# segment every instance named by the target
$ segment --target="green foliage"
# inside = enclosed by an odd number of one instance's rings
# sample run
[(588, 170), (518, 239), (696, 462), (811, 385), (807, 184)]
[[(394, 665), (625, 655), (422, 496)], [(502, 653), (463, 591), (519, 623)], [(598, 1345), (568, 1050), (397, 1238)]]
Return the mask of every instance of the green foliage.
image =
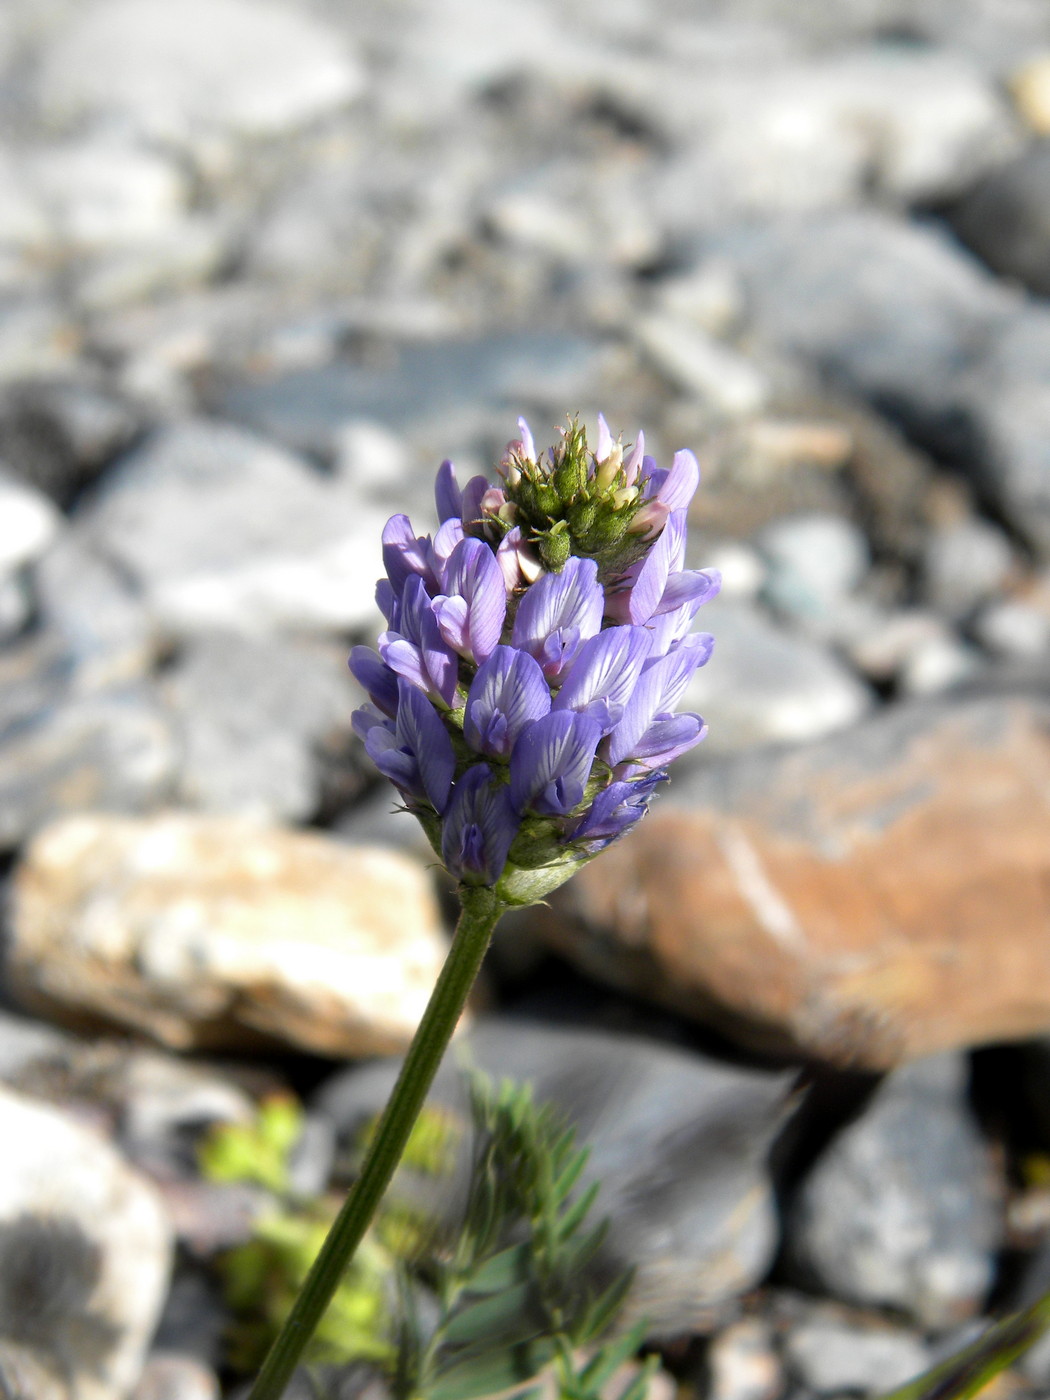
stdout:
[[(314, 1212), (290, 1209), (269, 1215), (256, 1222), (251, 1241), (222, 1255), (220, 1265), (226, 1299), (236, 1319), (228, 1339), (228, 1362), (236, 1371), (249, 1372), (255, 1370), (288, 1314), (331, 1225), (336, 1210)], [(362, 1359), (386, 1366), (392, 1364), (394, 1353), (391, 1343), (390, 1280), (396, 1262), (386, 1249), (373, 1239), (366, 1239), (346, 1272), (309, 1346), (308, 1361), (315, 1363), (341, 1363)]]
[(261, 1102), (256, 1119), (248, 1124), (224, 1123), (216, 1125), (200, 1146), (198, 1152), (199, 1165), (206, 1179), (220, 1183), (242, 1182), (259, 1185), (278, 1194), (289, 1191), (288, 1157), (302, 1131), (303, 1115), (299, 1103), (289, 1094), (274, 1094)]
[[(595, 1260), (606, 1226), (590, 1222), (599, 1185), (580, 1186), (587, 1155), (550, 1107), (535, 1105), (529, 1087), (503, 1083), (497, 1091), (480, 1075), (470, 1083), (474, 1141), (463, 1221), (453, 1234), (442, 1234), (420, 1208), (396, 1197), (387, 1201), (342, 1281), (306, 1355), (314, 1366), (366, 1361), (386, 1372), (397, 1400), (468, 1400), (527, 1385), (549, 1366), (557, 1379), (559, 1400), (596, 1400), (616, 1371), (636, 1353), (645, 1335), (639, 1327), (603, 1347), (598, 1342), (614, 1323), (629, 1288), (629, 1276), (596, 1283)], [(235, 1316), (226, 1360), (241, 1373), (255, 1369), (289, 1312), (336, 1213), (337, 1202), (301, 1202), (291, 1195), (288, 1159), (302, 1128), (302, 1110), (294, 1100), (284, 1097), (265, 1100), (254, 1123), (216, 1127), (200, 1148), (201, 1169), (213, 1181), (264, 1185), (275, 1197), (273, 1210), (255, 1223), (251, 1240), (219, 1259), (226, 1300)], [(413, 1129), (403, 1165), (423, 1177), (448, 1177), (454, 1169), (463, 1125), (446, 1111), (428, 1108)], [(654, 1360), (631, 1377), (618, 1400), (643, 1400)], [(376, 1128), (372, 1122), (357, 1145), (363, 1150)]]
[(552, 1364), (564, 1400), (594, 1400), (609, 1377), (640, 1345), (641, 1332), (633, 1333), (576, 1368), (575, 1353), (594, 1345), (617, 1317), (631, 1282), (628, 1275), (597, 1285), (592, 1267), (606, 1228), (588, 1222), (599, 1186), (578, 1189), (588, 1153), (575, 1148), (573, 1130), (566, 1129), (549, 1106), (535, 1106), (529, 1087), (505, 1083), (496, 1091), (480, 1075), (472, 1082), (472, 1109), (477, 1139), (463, 1221), (447, 1251), (431, 1260), (426, 1278), (438, 1301), (438, 1319), (427, 1338), (420, 1331), (412, 1277), (403, 1269), (395, 1394), (401, 1400), (468, 1400), (529, 1382)]
[(932, 1368), (919, 1377), (887, 1395), (881, 1400), (969, 1400), (1032, 1345), (1050, 1327), (1050, 1292), (1028, 1308), (1007, 1317), (992, 1326), (972, 1343), (954, 1356)]

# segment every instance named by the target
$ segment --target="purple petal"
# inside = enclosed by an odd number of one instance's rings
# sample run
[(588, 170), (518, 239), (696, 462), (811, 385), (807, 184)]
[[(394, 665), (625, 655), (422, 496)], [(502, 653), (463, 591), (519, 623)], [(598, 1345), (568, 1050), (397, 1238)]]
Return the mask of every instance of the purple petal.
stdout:
[(604, 604), (603, 590), (597, 580), (597, 564), (593, 559), (571, 557), (560, 573), (544, 575), (528, 588), (518, 607), (511, 638), (512, 644), (527, 651), (540, 662), (548, 679), (555, 679), (572, 660), (581, 642), (597, 634), (600, 629)]
[(543, 815), (565, 815), (582, 801), (601, 733), (601, 725), (589, 716), (568, 711), (554, 711), (536, 721), (524, 730), (515, 745), (510, 764), (510, 794), (515, 810), (523, 811), (530, 806)]
[(443, 523), (451, 519), (462, 520), (462, 493), (458, 486), (454, 464), (446, 459), (439, 468), (435, 482), (435, 501), (438, 520)]
[(464, 537), (462, 521), (457, 518), (444, 522), (437, 532), (427, 554), (429, 567), (438, 585), (438, 591), (447, 592), (445, 585), (445, 573), (448, 562), (456, 547)]
[(716, 570), (684, 570), (670, 575), (665, 586), (663, 594), (656, 610), (656, 614), (674, 611), (686, 604), (695, 602), (697, 607), (715, 597), (721, 588), (721, 573)]
[(485, 764), (477, 764), (468, 769), (454, 786), (442, 828), (442, 857), (449, 872), (465, 883), (494, 884), (503, 872), (511, 845), (517, 833), (519, 821), (511, 806), (507, 787), (493, 785), (491, 769)]
[(683, 449), (675, 452), (671, 468), (662, 484), (658, 489), (656, 499), (670, 511), (687, 510), (699, 484), (700, 471), (697, 459), (691, 451)]
[(400, 591), (396, 592), (388, 579), (383, 578), (377, 581), (375, 593), (375, 598), (377, 605), (387, 621), (389, 627), (396, 631), (399, 627), (401, 606), (400, 601)]
[(675, 650), (646, 664), (632, 693), (619, 723), (609, 736), (608, 760), (613, 766), (638, 752), (638, 746), (657, 716), (672, 711), (681, 698), (696, 669), (708, 659), (713, 641), (707, 634), (698, 634), (684, 640)]
[(399, 514), (388, 519), (382, 533), (382, 556), (384, 565), (395, 595), (400, 595), (407, 580), (414, 575), (424, 577), (432, 584), (437, 583), (430, 571), (427, 556), (430, 541), (425, 537), (417, 537), (407, 515)]
[(351, 672), (376, 706), (390, 717), (396, 716), (398, 704), (398, 685), (396, 673), (371, 648), (356, 645), (351, 651), (348, 662)]
[(480, 540), (468, 538), (458, 544), (450, 557), (445, 573), (445, 588), (450, 597), (436, 600), (435, 613), (444, 638), (459, 653), (479, 663), (487, 659), (499, 642), (506, 613), (506, 593), (502, 570), (491, 548)]
[(694, 713), (685, 713), (677, 715), (658, 715), (635, 746), (631, 756), (631, 768), (642, 771), (665, 767), (682, 754), (695, 746), (707, 735), (708, 727), (701, 717)]
[(623, 466), (628, 486), (634, 485), (637, 480), (644, 458), (644, 432), (639, 431), (635, 445), (625, 460)]
[(606, 420), (600, 412), (598, 418), (598, 430), (596, 447), (594, 454), (596, 462), (600, 463), (605, 461), (613, 451), (614, 441)]
[(462, 497), (462, 523), (465, 530), (469, 530), (471, 525), (479, 523), (482, 519), (481, 502), (485, 494), (490, 488), (490, 484), (484, 476), (478, 475), (469, 480), (463, 490)]
[(664, 592), (670, 572), (677, 541), (674, 534), (665, 529), (660, 535), (640, 564), (626, 600), (626, 612), (631, 623), (642, 626), (656, 613)]
[(399, 682), (399, 700), (396, 731), (399, 744), (414, 756), (421, 788), (438, 813), (443, 812), (447, 804), (455, 767), (455, 758), (450, 737), (440, 717), (421, 691), (403, 680)]
[(550, 692), (538, 663), (526, 653), (509, 646), (498, 646), (478, 670), (469, 690), (464, 715), (464, 736), (468, 744), (476, 751), (504, 758), (509, 756), (518, 737), (526, 725), (546, 714), (551, 708)]
[(524, 417), (519, 417), (517, 421), (520, 437), (523, 457), (533, 463), (537, 463), (536, 451), (533, 436), (530, 428)]
[(649, 774), (636, 782), (616, 781), (598, 794), (591, 806), (568, 835), (571, 840), (585, 840), (596, 843), (596, 850), (608, 844), (626, 831), (646, 813), (650, 799), (659, 782), (666, 780), (666, 774)]
[(442, 638), (433, 610), (432, 603), (421, 578), (412, 575), (406, 582), (402, 599), (401, 633), (388, 632), (379, 639), (379, 648), (383, 661), (395, 671), (433, 696), (437, 696), (448, 706), (452, 705), (458, 679), (458, 661), (455, 653)]
[(611, 730), (619, 721), (650, 648), (650, 638), (644, 629), (636, 627), (611, 627), (584, 643), (569, 670), (565, 681), (552, 706), (557, 710), (570, 709), (591, 714), (601, 723), (604, 732)]

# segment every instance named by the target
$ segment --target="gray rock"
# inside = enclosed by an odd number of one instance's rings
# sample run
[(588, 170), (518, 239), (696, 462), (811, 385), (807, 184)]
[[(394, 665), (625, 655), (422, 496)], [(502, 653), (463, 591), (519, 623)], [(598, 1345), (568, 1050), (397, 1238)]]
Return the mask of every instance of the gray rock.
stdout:
[(984, 176), (949, 213), (950, 223), (960, 238), (997, 273), (1018, 280), (1039, 296), (1050, 294), (1050, 142), (1039, 142)]
[(972, 629), (974, 637), (986, 651), (999, 658), (1038, 658), (1050, 652), (1050, 609), (1040, 605), (1040, 600), (1027, 600), (1023, 598), (1007, 598), (990, 602), (973, 620)]
[[(376, 367), (337, 362), (238, 385), (223, 399), (226, 414), (295, 449), (331, 457), (348, 422), (367, 417), (396, 432), (463, 420), (464, 412), (498, 408), (508, 413), (508, 435), (522, 403), (554, 400), (559, 416), (565, 399), (586, 396), (602, 363), (602, 346), (579, 336), (555, 336), (546, 332), (514, 331), (477, 339), (408, 344), (393, 353), (393, 364)], [(435, 449), (437, 459), (447, 448)]]
[(77, 516), (86, 541), (116, 563), (141, 588), (158, 623), (180, 634), (220, 628), (257, 632), (284, 627), (341, 630), (372, 621), (374, 582), (381, 570), (379, 541), (384, 516), (380, 511), (361, 506), (346, 489), (309, 468), (305, 463), (230, 425), (196, 420), (165, 427), (119, 462)]
[(835, 1297), (852, 1303), (895, 1308), (933, 1329), (961, 1321), (979, 1309), (994, 1277), (995, 1253), (1001, 1237), (1000, 1194), (989, 1147), (984, 1143), (965, 1098), (967, 1066), (961, 1055), (944, 1055), (914, 1062), (886, 1079), (860, 1117), (836, 1137), (803, 1184), (788, 1229), (788, 1252), (799, 1267)]
[(131, 244), (164, 235), (180, 217), (186, 196), (186, 182), (174, 162), (160, 154), (117, 141), (91, 138), (43, 147), (22, 162), (23, 177), (41, 212), (41, 235), (32, 251), (52, 256)]
[(138, 415), (130, 406), (107, 391), (79, 379), (32, 378), (11, 383), (0, 390), (0, 457), (17, 476), (44, 492), (61, 505), (68, 505), (78, 490), (133, 437), (139, 426)]
[(49, 119), (73, 123), (88, 116), (150, 138), (186, 142), (206, 136), (279, 134), (322, 117), (360, 93), (362, 73), (346, 42), (319, 20), (272, 0), (256, 5), (243, 0), (192, 0), (176, 14), (161, 0), (100, 0), (77, 13), (46, 51), (38, 81), (39, 100)]
[(45, 551), (60, 529), (61, 517), (49, 499), (39, 491), (14, 479), (0, 470), (0, 575), (7, 574), (37, 559)]
[(828, 1317), (815, 1317), (797, 1324), (790, 1332), (784, 1347), (788, 1366), (802, 1385), (817, 1395), (835, 1395), (846, 1392), (870, 1395), (894, 1389), (922, 1372), (930, 1363), (929, 1351), (917, 1333), (898, 1328), (860, 1325)]
[(85, 1400), (122, 1400), (136, 1380), (166, 1291), (170, 1268), (171, 1230), (155, 1191), (94, 1134), (55, 1110), (0, 1089), (0, 1116), (5, 1147), (0, 1173), (0, 1334), (70, 1381), (70, 1391)]
[(86, 540), (83, 528), (66, 530), (41, 559), (34, 570), (34, 588), (40, 620), (46, 633), (56, 638), (70, 666), (70, 686), (79, 693), (88, 693), (143, 679), (155, 661), (160, 641), (141, 593), (115, 564), (100, 554)]
[(931, 637), (912, 650), (901, 667), (897, 679), (902, 695), (916, 697), (936, 695), (953, 689), (972, 679), (981, 671), (984, 661), (980, 653), (965, 641), (949, 632)]
[(218, 1367), (221, 1358), (224, 1329), (229, 1322), (215, 1278), (201, 1267), (182, 1262), (177, 1263), (153, 1340), (154, 1350), (194, 1357), (208, 1367)]
[(798, 742), (813, 739), (855, 723), (873, 707), (874, 695), (830, 651), (811, 639), (776, 628), (760, 611), (743, 603), (721, 599), (704, 612), (700, 623), (717, 637), (712, 659), (694, 676), (680, 707), (702, 713), (711, 730), (700, 751), (724, 753), (770, 742)]
[(1017, 145), (1017, 132), (992, 84), (971, 65), (948, 53), (914, 47), (869, 44), (863, 48), (777, 64), (713, 65), (702, 83), (667, 86), (668, 63), (652, 72), (651, 110), (681, 138), (695, 143), (682, 161), (672, 161), (665, 171), (663, 210), (679, 228), (687, 219), (693, 230), (744, 215), (780, 214), (855, 204), (873, 186), (884, 199), (903, 202), (952, 194)]
[(927, 603), (952, 618), (961, 618), (998, 592), (1007, 580), (1016, 562), (1013, 547), (1003, 531), (988, 521), (975, 516), (967, 516), (952, 522), (934, 526), (928, 534), (923, 551), (923, 585)]
[(155, 804), (167, 792), (175, 756), (168, 725), (152, 692), (142, 687), (125, 687), (114, 691), (78, 696), (68, 692), (69, 658), (31, 640), (0, 655), (0, 833), (0, 847), (15, 846), (30, 832), (59, 814), (88, 809), (138, 812)]
[(990, 497), (1012, 527), (1046, 559), (1050, 559), (1050, 361), (1050, 312), (1040, 307), (1027, 310), (1009, 321), (969, 381), (970, 396), (969, 407), (975, 439), (973, 468), (980, 488)]
[(750, 417), (766, 407), (772, 393), (772, 384), (755, 363), (702, 330), (663, 313), (653, 313), (639, 319), (634, 326), (635, 335), (647, 358), (678, 388), (695, 397), (713, 414), (728, 417)]
[(129, 1400), (220, 1400), (220, 1381), (214, 1371), (195, 1358), (175, 1352), (168, 1352), (156, 1349), (146, 1359), (142, 1372)]
[(730, 1325), (712, 1338), (707, 1355), (708, 1386), (706, 1392), (710, 1400), (775, 1400), (784, 1393), (785, 1381), (782, 1363), (776, 1349), (771, 1328), (760, 1318), (745, 1318)]
[(757, 543), (771, 566), (765, 587), (766, 597), (783, 611), (802, 620), (826, 616), (834, 606), (858, 587), (870, 565), (870, 548), (861, 530), (842, 516), (814, 513), (780, 520), (763, 531)]
[[(463, 1039), (462, 1055), (489, 1076), (533, 1083), (537, 1101), (554, 1103), (577, 1128), (580, 1145), (590, 1149), (585, 1179), (602, 1183), (595, 1216), (610, 1218), (605, 1257), (613, 1264), (637, 1268), (631, 1309), (646, 1316), (654, 1335), (675, 1335), (694, 1329), (762, 1278), (775, 1252), (777, 1229), (764, 1159), (787, 1111), (793, 1074), (739, 1069), (633, 1037), (493, 1020), (477, 1025)], [(397, 1069), (388, 1063), (342, 1073), (323, 1086), (314, 1107), (334, 1120), (344, 1142), (383, 1104)], [(465, 1087), (453, 1055), (439, 1075), (436, 1098), (463, 1113)]]
[(33, 606), (27, 579), (24, 570), (0, 574), (0, 646), (13, 641), (24, 631), (32, 616)]
[(779, 222), (717, 239), (713, 246), (733, 261), (743, 275), (755, 327), (781, 348), (803, 353), (847, 387), (892, 408), (930, 437), (957, 448), (955, 416), (968, 394), (963, 385), (965, 370), (979, 363), (991, 340), (1015, 306), (1014, 298), (972, 259), (935, 228), (910, 225), (881, 213), (866, 211)]
[[(177, 788), (182, 801), (201, 810), (303, 822), (318, 814), (326, 788), (333, 791), (339, 749), (346, 753), (350, 736), (350, 715), (359, 697), (346, 666), (345, 648), (314, 646), (278, 637), (265, 640), (228, 633), (203, 634), (189, 642), (166, 680), (166, 693), (173, 706), (181, 751)], [(355, 791), (351, 773), (344, 759), (344, 798)]]
[(58, 302), (26, 291), (23, 278), (19, 278), (17, 286), (6, 295), (0, 294), (0, 383), (32, 376), (49, 376), (67, 373), (80, 343), (80, 336), (69, 310)]

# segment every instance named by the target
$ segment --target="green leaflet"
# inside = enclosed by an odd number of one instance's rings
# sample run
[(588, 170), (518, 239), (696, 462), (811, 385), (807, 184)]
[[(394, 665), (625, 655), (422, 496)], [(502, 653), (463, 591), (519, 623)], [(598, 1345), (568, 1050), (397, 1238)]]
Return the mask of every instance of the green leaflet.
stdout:
[(1023, 1353), (1050, 1325), (1050, 1292), (1029, 1307), (994, 1324), (974, 1342), (954, 1356), (932, 1368), (915, 1380), (884, 1396), (879, 1400), (968, 1400)]

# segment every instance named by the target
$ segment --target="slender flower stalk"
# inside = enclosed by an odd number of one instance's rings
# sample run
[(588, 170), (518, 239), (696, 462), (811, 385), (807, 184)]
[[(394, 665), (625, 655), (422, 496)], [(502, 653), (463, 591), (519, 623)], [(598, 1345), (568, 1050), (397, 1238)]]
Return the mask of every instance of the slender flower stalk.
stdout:
[(462, 912), (452, 948), (354, 1186), (248, 1399), (278, 1400), (388, 1186), (462, 1010), (498, 919), (507, 908), (540, 901), (643, 817), (672, 760), (700, 742), (707, 730), (699, 715), (674, 712), (695, 671), (711, 654), (712, 638), (689, 631), (699, 607), (719, 591), (718, 573), (685, 569), (686, 515), (700, 478), (695, 456), (680, 450), (666, 470), (645, 453), (642, 433), (628, 452), (601, 418), (593, 452), (578, 421), (561, 430), (561, 441), (541, 456), (524, 419), (500, 463), (498, 485), (479, 475), (460, 487), (452, 463), (441, 464), (435, 490), (439, 529), (418, 537), (406, 515), (393, 516), (382, 533), (385, 576), (377, 585), (376, 600), (388, 623), (375, 649), (354, 647), (349, 666), (370, 699), (353, 717), (368, 754), (421, 823), (437, 855), (459, 884)]

